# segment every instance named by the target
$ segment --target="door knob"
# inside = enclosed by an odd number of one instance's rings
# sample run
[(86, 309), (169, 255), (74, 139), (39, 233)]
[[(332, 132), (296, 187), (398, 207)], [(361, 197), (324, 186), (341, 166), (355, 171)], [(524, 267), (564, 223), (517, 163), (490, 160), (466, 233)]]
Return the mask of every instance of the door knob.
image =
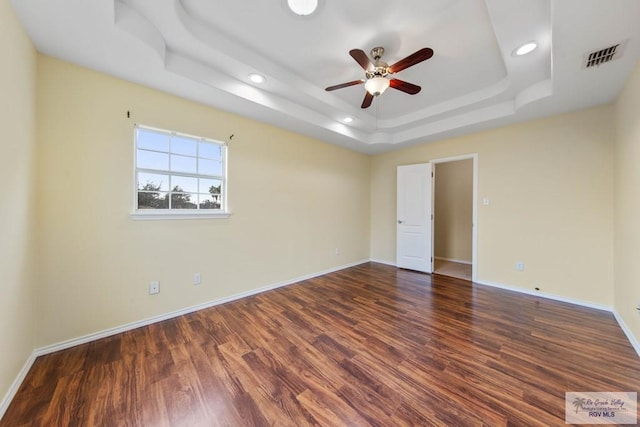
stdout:
[(404, 222), (402, 220), (398, 220), (397, 222), (398, 224), (402, 224)]

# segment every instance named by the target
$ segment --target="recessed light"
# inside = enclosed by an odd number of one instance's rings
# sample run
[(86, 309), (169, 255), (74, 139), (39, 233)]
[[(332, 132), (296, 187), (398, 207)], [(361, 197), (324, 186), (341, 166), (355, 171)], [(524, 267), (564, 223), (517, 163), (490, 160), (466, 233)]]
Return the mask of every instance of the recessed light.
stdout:
[(516, 56), (520, 56), (525, 55), (531, 52), (536, 49), (537, 45), (534, 41), (530, 41), (517, 48), (513, 51), (513, 55)]
[(349, 123), (353, 122), (353, 118), (349, 116), (345, 117), (344, 117), (342, 121), (345, 123)]
[(265, 77), (261, 75), (256, 73), (251, 73), (253, 74), (249, 74), (249, 80), (253, 82), (254, 83), (260, 84), (265, 82), (266, 81)]
[(318, 5), (318, 0), (287, 0), (288, 7), (296, 14), (301, 16), (305, 16), (310, 15), (317, 9)]

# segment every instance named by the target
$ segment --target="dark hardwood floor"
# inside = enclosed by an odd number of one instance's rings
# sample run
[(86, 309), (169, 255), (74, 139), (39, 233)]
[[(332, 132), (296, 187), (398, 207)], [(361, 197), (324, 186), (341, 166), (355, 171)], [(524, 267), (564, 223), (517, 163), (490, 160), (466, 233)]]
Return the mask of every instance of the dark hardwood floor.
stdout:
[(492, 288), (442, 276), (430, 276), (374, 263), (366, 264), (142, 328), (38, 358), (1, 422), (0, 426), (340, 426), (411, 426), (416, 425), (563, 426), (566, 391), (640, 391), (640, 360), (610, 313)]

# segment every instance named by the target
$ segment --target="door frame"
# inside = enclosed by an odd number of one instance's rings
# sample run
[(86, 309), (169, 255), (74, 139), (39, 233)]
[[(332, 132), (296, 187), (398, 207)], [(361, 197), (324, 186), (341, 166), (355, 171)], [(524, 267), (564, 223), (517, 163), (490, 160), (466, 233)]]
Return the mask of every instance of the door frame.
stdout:
[[(442, 163), (446, 163), (455, 161), (472, 159), (473, 175), (472, 206), (472, 281), (476, 283), (477, 279), (478, 241), (477, 234), (478, 188), (478, 153), (467, 154), (430, 160), (433, 165), (434, 178), (432, 181), (432, 211), (435, 212), (435, 193), (436, 165)], [(435, 221), (431, 221), (432, 233), (432, 239), (431, 243), (432, 253), (435, 254), (435, 229), (434, 230)]]

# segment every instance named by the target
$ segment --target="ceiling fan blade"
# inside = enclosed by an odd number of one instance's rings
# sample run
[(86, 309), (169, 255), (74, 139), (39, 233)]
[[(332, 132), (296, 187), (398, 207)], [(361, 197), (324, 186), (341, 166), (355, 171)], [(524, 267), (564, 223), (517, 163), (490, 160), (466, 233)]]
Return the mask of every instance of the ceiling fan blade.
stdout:
[(324, 90), (328, 91), (331, 91), (343, 88), (360, 84), (364, 83), (364, 79), (359, 79), (361, 80), (357, 80), (340, 84), (328, 87)]
[(368, 92), (366, 92), (362, 103), (361, 108), (364, 109), (368, 108), (372, 103), (374, 96), (372, 95)]
[(390, 87), (412, 95), (414, 95), (420, 92), (421, 88), (420, 86), (397, 79), (390, 79)]
[(390, 66), (389, 69), (389, 73), (396, 73), (414, 65), (430, 58), (433, 56), (433, 50), (429, 48), (423, 48)]
[(372, 65), (367, 55), (363, 50), (359, 49), (353, 49), (349, 51), (349, 53), (364, 70), (369, 70), (372, 66)]

